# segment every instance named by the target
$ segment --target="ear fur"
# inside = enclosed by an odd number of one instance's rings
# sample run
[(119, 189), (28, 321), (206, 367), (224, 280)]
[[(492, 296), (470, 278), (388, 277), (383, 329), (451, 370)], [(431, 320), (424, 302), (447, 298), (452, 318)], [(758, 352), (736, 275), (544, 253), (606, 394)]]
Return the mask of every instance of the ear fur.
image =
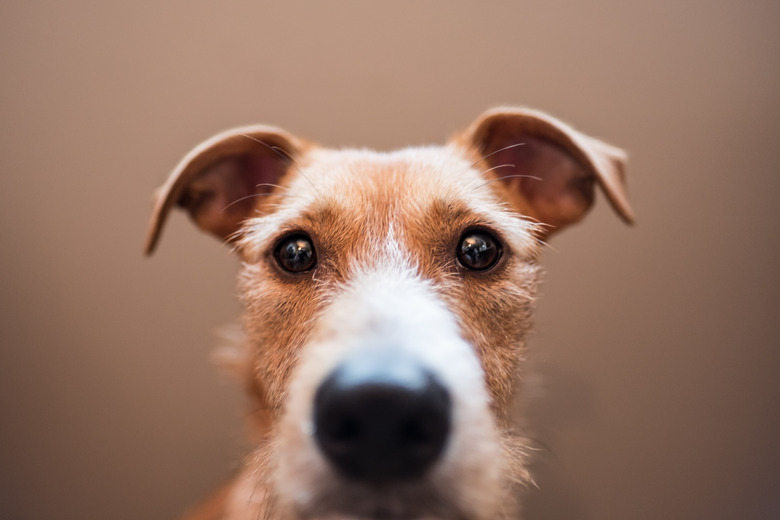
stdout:
[(454, 143), (467, 148), (480, 155), (480, 167), (502, 181), (508, 190), (510, 200), (519, 211), (547, 225), (547, 235), (581, 219), (592, 205), (594, 194), (593, 184), (601, 186), (613, 208), (626, 223), (634, 223), (634, 214), (627, 197), (625, 168), (626, 156), (623, 151), (577, 131), (568, 125), (542, 112), (518, 108), (497, 108), (482, 114)]
[(156, 246), (166, 219), (172, 207), (178, 205), (187, 210), (198, 227), (224, 240), (229, 240), (251, 214), (256, 205), (255, 195), (270, 192), (287, 171), (290, 165), (303, 151), (307, 144), (284, 131), (275, 127), (256, 125), (233, 129), (219, 134), (200, 144), (186, 155), (175, 168), (166, 182), (156, 192), (153, 212), (149, 224), (145, 252), (150, 255)]

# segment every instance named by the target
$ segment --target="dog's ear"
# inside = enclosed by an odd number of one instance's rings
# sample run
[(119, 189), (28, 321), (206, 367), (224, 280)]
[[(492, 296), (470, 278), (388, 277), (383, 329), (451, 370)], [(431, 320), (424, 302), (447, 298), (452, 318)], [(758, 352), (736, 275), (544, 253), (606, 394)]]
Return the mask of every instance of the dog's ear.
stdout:
[(581, 219), (593, 203), (595, 183), (601, 186), (615, 211), (626, 223), (633, 223), (634, 216), (627, 197), (625, 171), (626, 156), (623, 151), (579, 132), (562, 122), (546, 114), (528, 109), (499, 108), (487, 112), (478, 118), (465, 133), (458, 137), (456, 143), (469, 148), (479, 154), (480, 159), (476, 166), (489, 173), (492, 178), (500, 179), (508, 189), (508, 199), (519, 211), (545, 224), (545, 236)]
[(153, 211), (149, 225), (145, 251), (149, 255), (156, 246), (164, 223), (172, 207), (176, 205), (186, 209), (198, 227), (228, 242), (255, 208), (258, 195), (269, 193), (280, 180), (307, 144), (280, 129), (266, 126), (251, 126), (230, 130), (217, 135), (199, 145), (186, 155), (175, 168), (165, 184), (156, 191)]

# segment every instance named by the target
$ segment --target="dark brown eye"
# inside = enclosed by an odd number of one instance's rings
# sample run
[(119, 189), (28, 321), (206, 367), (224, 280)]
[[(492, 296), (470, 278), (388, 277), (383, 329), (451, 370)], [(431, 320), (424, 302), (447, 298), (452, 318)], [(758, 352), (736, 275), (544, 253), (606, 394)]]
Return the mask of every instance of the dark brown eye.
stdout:
[(478, 230), (474, 230), (466, 233), (462, 237), (457, 249), (457, 257), (460, 263), (468, 269), (480, 271), (489, 269), (496, 264), (501, 255), (501, 249), (497, 240), (490, 234), (486, 232)]
[(313, 268), (316, 263), (316, 257), (315, 250), (310, 238), (303, 234), (295, 234), (283, 238), (276, 247), (274, 251), (274, 256), (278, 264), (285, 270), (292, 273), (299, 273), (307, 271)]

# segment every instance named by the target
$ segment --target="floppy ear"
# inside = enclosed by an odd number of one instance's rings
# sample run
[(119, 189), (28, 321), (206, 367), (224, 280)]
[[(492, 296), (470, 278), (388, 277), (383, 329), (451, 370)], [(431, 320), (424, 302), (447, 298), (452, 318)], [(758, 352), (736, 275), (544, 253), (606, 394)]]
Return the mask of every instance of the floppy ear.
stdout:
[(598, 184), (604, 191), (613, 208), (626, 223), (633, 223), (634, 216), (627, 197), (625, 171), (626, 156), (623, 151), (579, 132), (562, 122), (546, 114), (528, 109), (498, 108), (487, 112), (478, 118), (464, 134), (459, 137), (457, 143), (475, 150), (481, 158), (477, 166), (502, 182), (507, 189), (510, 202), (521, 212), (547, 225), (545, 236), (581, 219), (593, 203), (594, 185)]
[(284, 175), (297, 156), (302, 153), (305, 143), (277, 128), (266, 126), (249, 126), (223, 132), (202, 143), (186, 155), (176, 167), (164, 185), (156, 191), (153, 211), (149, 225), (145, 252), (150, 255), (157, 243), (164, 223), (174, 204), (186, 209), (198, 227), (224, 240), (229, 240), (256, 207), (258, 194), (269, 193)]

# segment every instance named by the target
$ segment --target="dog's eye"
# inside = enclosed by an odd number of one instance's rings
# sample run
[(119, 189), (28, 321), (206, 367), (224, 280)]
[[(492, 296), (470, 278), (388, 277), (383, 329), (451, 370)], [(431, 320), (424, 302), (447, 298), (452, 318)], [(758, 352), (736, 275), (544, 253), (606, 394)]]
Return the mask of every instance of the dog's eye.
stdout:
[(497, 240), (490, 234), (484, 231), (478, 230), (466, 232), (461, 239), (457, 249), (457, 257), (460, 263), (468, 269), (481, 271), (489, 269), (496, 264), (501, 255), (501, 247)]
[(316, 262), (316, 256), (314, 247), (309, 237), (302, 234), (295, 234), (283, 238), (276, 247), (274, 251), (274, 256), (278, 264), (285, 270), (292, 273), (299, 273), (307, 271), (313, 268)]

